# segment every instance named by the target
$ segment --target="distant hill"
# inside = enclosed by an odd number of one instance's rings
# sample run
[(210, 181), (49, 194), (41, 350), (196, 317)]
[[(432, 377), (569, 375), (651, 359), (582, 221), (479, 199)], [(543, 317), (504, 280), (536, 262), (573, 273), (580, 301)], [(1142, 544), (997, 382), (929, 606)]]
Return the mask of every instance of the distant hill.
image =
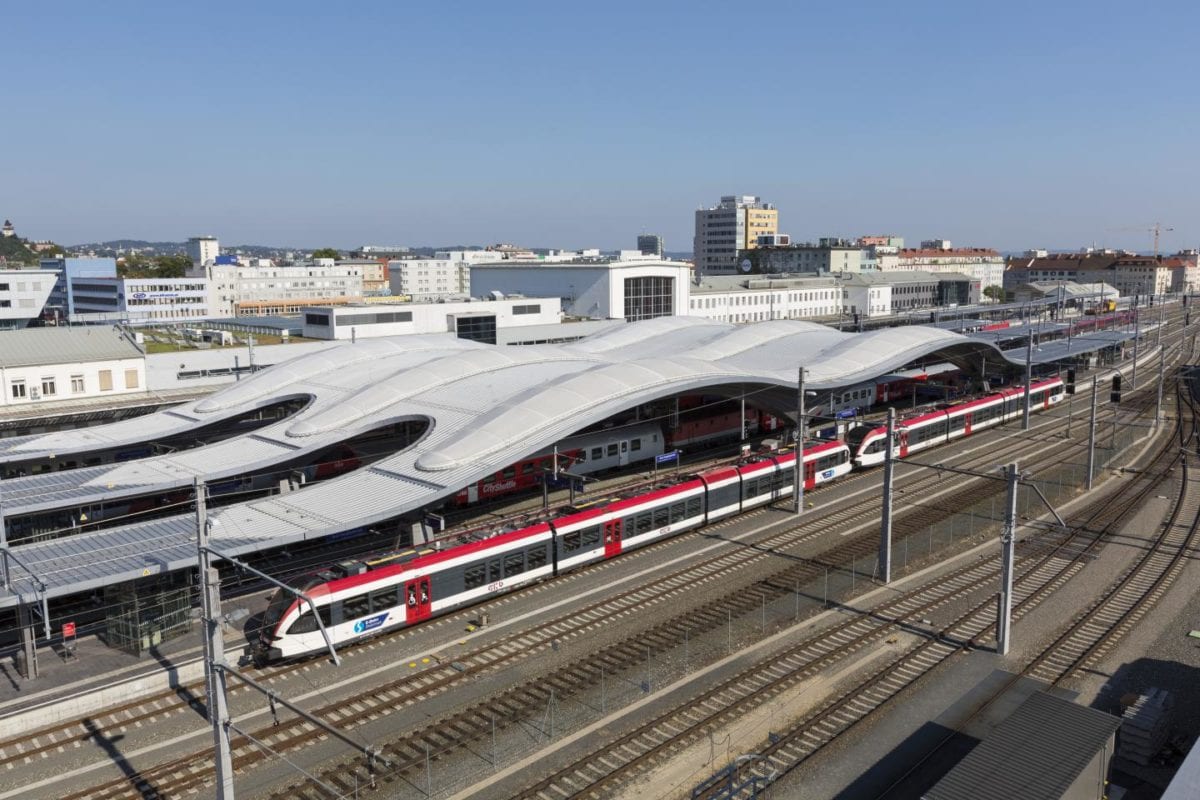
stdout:
[(9, 263), (38, 264), (38, 255), (27, 247), (25, 240), (18, 237), (0, 237), (0, 257)]

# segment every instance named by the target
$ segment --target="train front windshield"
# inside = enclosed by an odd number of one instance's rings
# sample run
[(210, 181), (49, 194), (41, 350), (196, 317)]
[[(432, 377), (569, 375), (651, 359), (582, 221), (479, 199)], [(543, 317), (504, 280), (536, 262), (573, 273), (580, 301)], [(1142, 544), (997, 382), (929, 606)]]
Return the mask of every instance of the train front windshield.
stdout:
[(294, 600), (294, 595), (277, 588), (272, 596), (264, 616), (261, 630), (267, 636), (273, 636), (279, 622)]

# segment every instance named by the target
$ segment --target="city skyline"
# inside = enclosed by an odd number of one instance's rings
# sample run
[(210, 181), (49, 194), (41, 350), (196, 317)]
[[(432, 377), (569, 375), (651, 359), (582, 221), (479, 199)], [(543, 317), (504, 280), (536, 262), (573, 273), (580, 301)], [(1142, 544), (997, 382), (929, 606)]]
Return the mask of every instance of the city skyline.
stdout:
[(601, 10), (523, 3), (503, 7), (357, 8), (349, 13), (316, 4), (245, 8), (226, 3), (196, 8), (71, 5), (69, 13), (27, 5), (7, 9), (6, 99), (25, 116), (10, 128), (0, 210), (23, 236), (69, 244), (127, 238), (176, 241), (211, 232), (224, 241), (348, 249), (375, 242), (415, 246), (511, 241), (530, 246), (633, 248), (638, 233), (659, 233), (672, 253), (690, 251), (694, 211), (730, 194), (754, 194), (779, 207), (780, 231), (797, 239), (882, 233), (1011, 251), (1095, 245), (1151, 251), (1153, 223), (1162, 222), (1161, 252), (1200, 245), (1200, 204), (1191, 190), (1200, 173), (1187, 141), (1197, 117), (1188, 37), (1200, 14), (1186, 3), (1161, 3), (1153, 13), (1116, 6), (1022, 5), (990, 10), (929, 3), (916, 10), (867, 3), (851, 9), (764, 7), (731, 36), (727, 9), (703, 4), (608, 4)]

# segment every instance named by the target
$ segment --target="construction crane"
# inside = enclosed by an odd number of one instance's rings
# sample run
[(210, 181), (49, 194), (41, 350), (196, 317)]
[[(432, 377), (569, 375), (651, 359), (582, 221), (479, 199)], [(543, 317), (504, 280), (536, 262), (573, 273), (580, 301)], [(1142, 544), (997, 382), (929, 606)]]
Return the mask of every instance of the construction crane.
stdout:
[(1145, 232), (1153, 234), (1153, 254), (1156, 259), (1159, 251), (1159, 238), (1161, 233), (1174, 231), (1174, 227), (1164, 227), (1160, 222), (1155, 222), (1152, 226), (1144, 227), (1130, 227), (1110, 229), (1114, 231), (1129, 232)]

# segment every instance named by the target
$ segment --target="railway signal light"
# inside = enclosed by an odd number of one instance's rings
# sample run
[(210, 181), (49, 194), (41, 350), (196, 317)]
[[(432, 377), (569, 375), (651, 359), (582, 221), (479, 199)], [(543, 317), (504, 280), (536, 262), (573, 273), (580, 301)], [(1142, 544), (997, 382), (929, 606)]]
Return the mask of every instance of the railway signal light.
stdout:
[(1076, 382), (1076, 370), (1073, 368), (1068, 368), (1065, 386), (1065, 391), (1067, 395), (1071, 395), (1075, 394), (1076, 388), (1075, 384)]
[(1121, 402), (1121, 374), (1115, 374), (1112, 379), (1112, 387), (1110, 395), (1110, 402), (1116, 404)]

